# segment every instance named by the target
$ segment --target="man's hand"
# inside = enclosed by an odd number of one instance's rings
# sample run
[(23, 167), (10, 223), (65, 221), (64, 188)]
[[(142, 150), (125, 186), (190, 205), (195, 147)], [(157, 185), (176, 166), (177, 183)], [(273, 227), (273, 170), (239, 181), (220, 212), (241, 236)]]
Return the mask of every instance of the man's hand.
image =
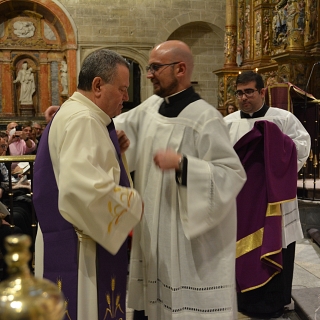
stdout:
[(116, 130), (117, 135), (120, 148), (120, 150), (121, 154), (125, 153), (125, 152), (128, 148), (130, 144), (130, 141), (126, 135), (124, 131), (120, 130)]
[(47, 123), (50, 122), (53, 116), (57, 110), (58, 110), (59, 106), (52, 106), (48, 107), (44, 113), (45, 118)]
[(157, 166), (163, 171), (173, 169), (178, 170), (179, 168), (179, 164), (183, 154), (179, 154), (174, 151), (170, 149), (166, 149), (168, 150), (161, 150), (157, 152), (154, 156), (154, 161)]
[(16, 135), (20, 137), (20, 139), (26, 140), (28, 138), (28, 134), (26, 132), (22, 131), (18, 131), (17, 130)]

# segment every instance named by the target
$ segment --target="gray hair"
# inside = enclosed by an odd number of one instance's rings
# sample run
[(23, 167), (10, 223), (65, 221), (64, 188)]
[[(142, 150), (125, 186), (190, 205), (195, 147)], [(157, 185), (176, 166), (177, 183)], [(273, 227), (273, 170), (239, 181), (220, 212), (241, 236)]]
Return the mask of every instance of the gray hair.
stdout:
[(127, 67), (129, 70), (129, 65), (127, 61), (123, 57), (117, 53), (107, 49), (100, 49), (93, 52), (86, 57), (84, 61), (79, 74), (78, 83), (78, 89), (86, 91), (91, 91), (93, 79), (96, 77), (101, 77), (102, 80), (107, 83), (111, 83), (116, 75), (118, 65), (122, 65)]

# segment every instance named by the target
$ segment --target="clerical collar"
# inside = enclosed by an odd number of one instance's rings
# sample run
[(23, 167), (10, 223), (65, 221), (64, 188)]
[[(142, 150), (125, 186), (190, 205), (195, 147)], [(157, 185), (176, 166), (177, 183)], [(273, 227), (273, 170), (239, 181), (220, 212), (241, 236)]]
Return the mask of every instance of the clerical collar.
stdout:
[(188, 89), (185, 89), (181, 91), (173, 94), (164, 98), (164, 99), (167, 104), (170, 104), (170, 99), (176, 95), (180, 94), (181, 93), (186, 90)]
[(265, 104), (259, 109), (259, 110), (255, 112), (251, 115), (242, 111), (240, 111), (240, 114), (241, 118), (259, 118), (265, 116), (265, 115), (267, 112), (269, 108), (270, 107)]
[(164, 100), (161, 105), (159, 109), (159, 113), (164, 116), (167, 117), (177, 117), (182, 110), (188, 105), (193, 102), (198, 100), (202, 98), (194, 91), (194, 90), (192, 86), (189, 87), (189, 88), (172, 95), (164, 98)]

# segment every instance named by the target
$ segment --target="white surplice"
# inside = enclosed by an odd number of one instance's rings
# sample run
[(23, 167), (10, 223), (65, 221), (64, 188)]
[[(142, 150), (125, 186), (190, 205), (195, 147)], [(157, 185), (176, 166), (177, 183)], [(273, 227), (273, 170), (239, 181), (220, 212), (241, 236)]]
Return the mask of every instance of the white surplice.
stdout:
[[(203, 100), (199, 100), (188, 105), (177, 117), (170, 118), (159, 115), (158, 110), (163, 99), (154, 95), (134, 109), (115, 118), (116, 128), (124, 130), (132, 143), (126, 153), (130, 170), (135, 171), (134, 182), (144, 201), (145, 207), (142, 222), (133, 230), (133, 241), (130, 266), (128, 306), (137, 310), (144, 310), (150, 320), (190, 319), (237, 319), (235, 283), (236, 204), (235, 199), (246, 179), (244, 170), (230, 142), (228, 132), (221, 115), (216, 109)], [(186, 156), (188, 160), (187, 187), (178, 185), (175, 179), (175, 169), (163, 172), (153, 163), (154, 153), (161, 149), (170, 148)]]
[[(49, 132), (49, 149), (59, 193), (59, 211), (64, 218), (82, 232), (86, 236), (79, 236), (78, 275), (78, 320), (98, 320), (96, 265), (96, 243), (98, 243), (112, 254), (116, 254), (131, 230), (140, 221), (142, 209), (142, 203), (140, 195), (134, 189), (119, 186), (120, 170), (117, 154), (106, 127), (112, 121), (106, 114), (91, 101), (77, 91), (61, 107), (54, 119)], [(35, 272), (37, 277), (43, 277), (43, 239), (40, 227), (38, 231), (36, 243), (36, 259)]]
[[(241, 118), (240, 111), (235, 112), (225, 117), (224, 119), (228, 126), (232, 144), (235, 145), (237, 141), (253, 128), (255, 121), (264, 120), (272, 122), (276, 124), (282, 132), (291, 138), (295, 144), (297, 151), (297, 161), (298, 171), (302, 168), (309, 155), (311, 143), (310, 141), (310, 137), (307, 131), (301, 123), (292, 113), (282, 109), (270, 107), (264, 116), (259, 118)], [(282, 226), (283, 230), (282, 235), (282, 245), (284, 249), (291, 243), (303, 238), (303, 234), (299, 214), (297, 198), (293, 201), (281, 204), (282, 214)]]

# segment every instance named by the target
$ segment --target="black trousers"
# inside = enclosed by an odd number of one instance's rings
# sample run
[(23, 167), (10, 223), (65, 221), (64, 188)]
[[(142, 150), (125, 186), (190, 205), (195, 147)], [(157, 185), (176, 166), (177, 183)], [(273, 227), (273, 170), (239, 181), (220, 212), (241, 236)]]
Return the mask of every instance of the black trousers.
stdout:
[(248, 314), (268, 314), (277, 312), (282, 310), (286, 304), (290, 304), (291, 300), (291, 295), (293, 275), (295, 251), (296, 242), (292, 242), (287, 248), (282, 250), (283, 262), (283, 270), (275, 276), (265, 285), (260, 288), (246, 292), (237, 294), (239, 311)]
[(133, 320), (148, 320), (148, 318), (146, 315), (145, 317), (144, 310), (140, 311), (136, 310), (134, 310), (134, 315)]

